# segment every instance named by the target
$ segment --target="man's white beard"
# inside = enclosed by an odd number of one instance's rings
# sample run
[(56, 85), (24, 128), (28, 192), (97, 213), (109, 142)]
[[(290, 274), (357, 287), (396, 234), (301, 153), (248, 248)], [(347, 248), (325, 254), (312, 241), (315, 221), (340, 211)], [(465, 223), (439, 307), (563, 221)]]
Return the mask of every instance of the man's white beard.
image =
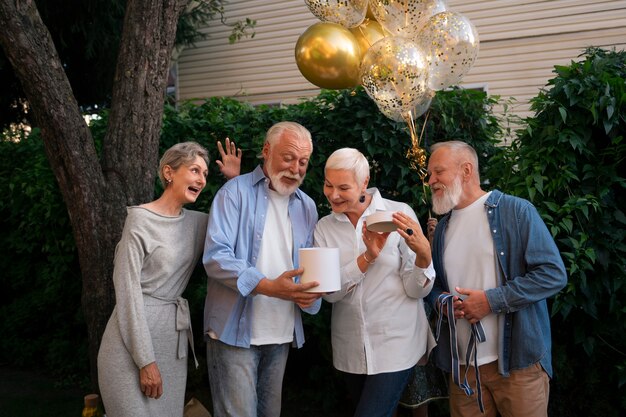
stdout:
[(443, 195), (440, 197), (434, 194), (432, 196), (432, 207), (434, 212), (439, 215), (445, 214), (455, 208), (459, 204), (462, 193), (462, 185), (460, 176), (456, 176), (450, 188), (443, 186)]
[[(290, 195), (295, 192), (302, 183), (304, 179), (305, 175), (301, 176), (298, 174), (293, 174), (287, 170), (284, 170), (277, 173), (273, 173), (271, 166), (271, 160), (268, 159), (268, 165), (267, 170), (270, 180), (272, 187), (277, 193), (281, 195), (286, 196)], [(284, 177), (295, 179), (298, 182), (295, 184), (290, 186), (283, 183), (280, 179)]]

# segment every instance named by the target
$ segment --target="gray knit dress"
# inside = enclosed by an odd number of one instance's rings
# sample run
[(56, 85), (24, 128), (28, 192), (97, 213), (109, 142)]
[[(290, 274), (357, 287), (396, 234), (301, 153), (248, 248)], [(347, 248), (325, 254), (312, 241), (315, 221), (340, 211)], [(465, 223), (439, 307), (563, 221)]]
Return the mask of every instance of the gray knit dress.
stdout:
[[(187, 373), (187, 342), (193, 343), (188, 305), (186, 300), (181, 297), (190, 277), (202, 254), (207, 225), (208, 214), (183, 209), (179, 217), (162, 216), (142, 207), (129, 207), (122, 237), (116, 248), (113, 279), (115, 288), (116, 305), (105, 330), (98, 355), (98, 380), (107, 417), (182, 417)], [(163, 395), (158, 399), (147, 398), (140, 390), (139, 369), (155, 361), (163, 379)]]

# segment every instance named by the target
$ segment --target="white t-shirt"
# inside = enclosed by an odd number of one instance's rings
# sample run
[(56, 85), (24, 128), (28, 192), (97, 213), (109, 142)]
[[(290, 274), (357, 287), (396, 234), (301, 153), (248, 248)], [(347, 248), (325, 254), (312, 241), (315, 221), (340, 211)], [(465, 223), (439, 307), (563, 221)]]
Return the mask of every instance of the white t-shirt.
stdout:
[[(273, 280), (287, 270), (293, 269), (292, 255), (293, 251), (293, 243), (292, 228), (288, 212), (289, 196), (283, 196), (272, 190), (269, 190), (269, 198), (262, 240), (256, 267), (268, 279)], [(273, 297), (269, 297), (262, 295), (256, 295), (252, 304), (251, 345), (283, 344), (293, 341), (294, 325), (294, 315), (293, 311), (295, 307), (292, 302)]]
[[(462, 209), (452, 211), (448, 226), (445, 232), (444, 261), (445, 270), (451, 293), (462, 298), (467, 296), (456, 293), (455, 286), (467, 289), (488, 289), (497, 287), (496, 259), (493, 242), (484, 204), (490, 193), (487, 193), (470, 205)], [(486, 341), (477, 345), (478, 366), (498, 360), (498, 315), (490, 313), (480, 321), (485, 329)], [(457, 327), (457, 342), (459, 346), (460, 362), (465, 365), (466, 352), (471, 332), (469, 321), (461, 319), (456, 321)]]

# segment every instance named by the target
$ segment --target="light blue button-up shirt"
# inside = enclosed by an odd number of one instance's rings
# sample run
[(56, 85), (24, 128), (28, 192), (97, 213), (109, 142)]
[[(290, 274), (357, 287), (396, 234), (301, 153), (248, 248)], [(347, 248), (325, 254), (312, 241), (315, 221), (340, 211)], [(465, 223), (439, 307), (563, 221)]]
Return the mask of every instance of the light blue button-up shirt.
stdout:
[[(213, 200), (209, 216), (203, 261), (208, 277), (207, 292), (204, 311), (204, 334), (213, 333), (223, 342), (231, 346), (250, 347), (252, 304), (254, 300), (253, 290), (265, 276), (255, 267), (259, 253), (263, 236), (268, 204), (269, 181), (264, 174), (262, 169), (259, 165), (253, 172), (236, 177), (225, 184), (218, 192)], [(313, 233), (318, 217), (315, 204), (311, 198), (299, 189), (290, 196), (288, 211), (293, 233), (293, 263), (296, 268), (299, 263), (299, 248), (311, 247), (313, 243)], [(301, 347), (305, 341), (299, 307), (294, 303), (294, 346)], [(307, 313), (316, 314), (321, 306), (320, 298), (311, 307), (304, 309)]]

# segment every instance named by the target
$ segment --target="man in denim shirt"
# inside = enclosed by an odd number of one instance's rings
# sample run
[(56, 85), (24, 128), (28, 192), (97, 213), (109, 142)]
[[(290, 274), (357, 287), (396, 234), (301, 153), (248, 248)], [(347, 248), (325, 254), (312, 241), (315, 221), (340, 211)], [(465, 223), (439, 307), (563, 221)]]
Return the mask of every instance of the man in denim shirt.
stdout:
[(321, 306), (321, 294), (306, 292), (318, 283), (299, 284), (297, 278), (304, 270), (295, 268), (298, 264), (298, 248), (312, 247), (314, 230), (318, 217), (314, 201), (298, 188), (303, 181), (312, 151), (311, 134), (301, 125), (291, 122), (280, 122), (268, 130), (262, 152), (264, 163), (252, 172), (230, 180), (219, 190), (213, 201), (209, 217), (203, 261), (208, 277), (204, 314), (204, 332), (207, 343), (207, 363), (215, 417), (238, 416), (280, 416), (282, 383), (290, 343), (301, 348), (304, 339), (300, 310), (315, 315)]
[[(446, 213), (437, 225), (433, 246), (433, 260), (436, 272), (436, 280), (429, 299), (435, 308), (441, 308), (439, 295), (450, 293), (456, 326), (443, 325), (434, 356), (436, 364), (448, 373), (454, 370), (449, 330), (455, 326), (460, 365), (460, 381), (466, 376), (470, 389), (465, 390), (455, 384), (451, 374), (450, 393), (450, 416), (494, 416), (498, 413), (509, 416), (547, 416), (549, 379), (552, 375), (550, 322), (546, 300), (565, 286), (567, 279), (565, 268), (553, 238), (533, 205), (528, 201), (496, 191), (486, 192), (481, 189), (478, 168), (478, 160), (475, 150), (463, 142), (451, 141), (433, 144), (429, 165), (429, 183), (433, 197), (433, 211), (438, 214)], [(481, 325), (487, 340), (476, 344), (476, 354), (472, 356), (470, 340), (473, 330), (478, 329)], [(481, 413), (477, 396), (480, 391), (485, 413)], [(474, 363), (478, 365), (480, 379), (477, 385)]]

